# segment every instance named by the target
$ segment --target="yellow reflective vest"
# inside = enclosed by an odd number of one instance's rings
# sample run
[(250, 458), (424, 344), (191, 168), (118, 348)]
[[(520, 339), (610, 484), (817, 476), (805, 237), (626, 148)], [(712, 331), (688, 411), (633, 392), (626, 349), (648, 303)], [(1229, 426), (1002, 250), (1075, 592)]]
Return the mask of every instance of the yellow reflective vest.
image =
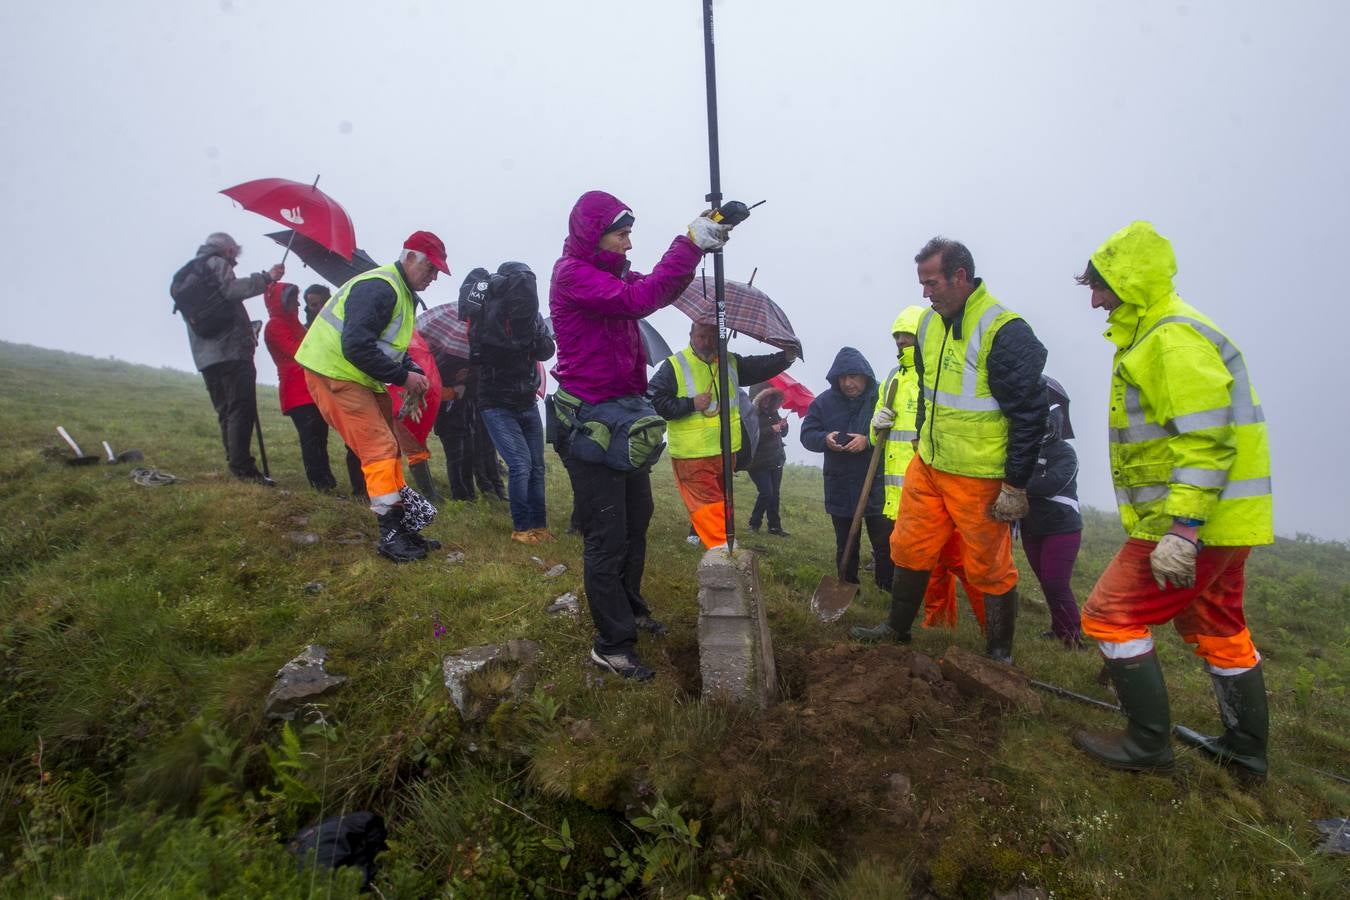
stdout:
[(924, 313), (916, 340), (923, 364), (922, 389), (926, 416), (920, 431), (919, 454), (924, 462), (940, 471), (977, 478), (1004, 478), (1009, 430), (1008, 421), (990, 390), (986, 362), (997, 332), (1008, 322), (1022, 317), (1000, 305), (981, 281), (966, 302), (960, 321), (950, 327), (931, 309)]
[[(670, 457), (674, 459), (702, 458), (721, 455), (720, 430), (720, 415), (695, 411), (689, 415), (668, 422), (667, 437)], [(716, 358), (710, 362), (700, 359), (689, 346), (668, 358), (674, 372), (676, 381), (676, 396), (690, 398), (703, 393), (710, 393), (714, 398), (718, 398)], [(741, 433), (739, 405), (737, 401), (738, 379), (737, 358), (729, 354), (728, 374), (729, 390), (732, 399), (729, 408), (732, 453), (738, 452), (741, 446)]]
[(1264, 415), (1241, 352), (1214, 322), (1176, 295), (1172, 279), (1177, 269), (1171, 244), (1146, 222), (1135, 222), (1112, 235), (1091, 257), (1094, 267), (1123, 303), (1110, 313), (1105, 337), (1115, 346), (1109, 412), (1109, 456), (1122, 523), (1132, 537), (1157, 541), (1171, 528), (1173, 518), (1200, 519), (1199, 539), (1212, 546), (1251, 546), (1273, 542), (1273, 517), (1269, 458)]
[(342, 350), (342, 334), (344, 326), (345, 302), (352, 288), (361, 281), (381, 279), (389, 283), (396, 295), (395, 307), (388, 324), (379, 337), (377, 346), (392, 360), (402, 360), (407, 351), (415, 323), (415, 307), (412, 293), (393, 263), (367, 271), (348, 281), (323, 307), (312, 323), (295, 355), (296, 361), (307, 369), (334, 379), (356, 382), (379, 394), (386, 391), (385, 385), (371, 377), (347, 360)]
[[(893, 368), (879, 388), (876, 410), (883, 408), (892, 383), (898, 385), (891, 407), (896, 414), (888, 434), (884, 453), (883, 476), (885, 491), (884, 515), (894, 520), (898, 516), (905, 472), (915, 453), (912, 442), (917, 436), (915, 425), (920, 387), (916, 370), (912, 366), (913, 352), (908, 348), (903, 355), (901, 365)], [(873, 427), (872, 440), (875, 445), (881, 434)], [(910, 364), (906, 365), (904, 360), (907, 356)]]

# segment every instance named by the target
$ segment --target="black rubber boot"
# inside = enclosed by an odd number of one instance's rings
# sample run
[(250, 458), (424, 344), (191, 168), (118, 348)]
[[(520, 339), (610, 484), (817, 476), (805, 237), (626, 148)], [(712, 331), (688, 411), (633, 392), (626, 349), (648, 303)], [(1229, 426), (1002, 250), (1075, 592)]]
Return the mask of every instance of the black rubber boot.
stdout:
[(428, 462), (423, 461), (409, 466), (416, 487), (423, 497), (434, 504), (439, 503), (442, 499), (437, 492), (432, 479)]
[(1263, 779), (1268, 771), (1267, 750), (1269, 726), (1268, 708), (1262, 668), (1259, 664), (1248, 671), (1234, 676), (1211, 675), (1222, 722), (1226, 731), (1220, 736), (1207, 736), (1181, 725), (1176, 726), (1176, 735), (1183, 743), (1197, 747), (1234, 771), (1241, 778)]
[(849, 632), (850, 639), (863, 642), (894, 641), (905, 644), (912, 642), (912, 625), (922, 604), (930, 573), (902, 568), (897, 566), (894, 570), (891, 589), (892, 599), (888, 620), (873, 627), (854, 626)]
[(1073, 744), (1112, 768), (1144, 772), (1166, 772), (1172, 769), (1174, 761), (1170, 738), (1170, 718), (1167, 690), (1156, 653), (1151, 650), (1146, 654), (1125, 659), (1108, 659), (1105, 664), (1127, 720), (1124, 731), (1075, 731), (1072, 736)]
[(1011, 664), (1013, 643), (1018, 600), (1016, 586), (1004, 594), (998, 595), (985, 595), (986, 655), (998, 661)]
[(379, 553), (394, 562), (405, 562), (423, 559), (427, 554), (427, 549), (417, 539), (414, 533), (407, 531), (402, 522), (404, 511), (401, 506), (396, 506), (378, 517), (380, 538), (376, 548)]

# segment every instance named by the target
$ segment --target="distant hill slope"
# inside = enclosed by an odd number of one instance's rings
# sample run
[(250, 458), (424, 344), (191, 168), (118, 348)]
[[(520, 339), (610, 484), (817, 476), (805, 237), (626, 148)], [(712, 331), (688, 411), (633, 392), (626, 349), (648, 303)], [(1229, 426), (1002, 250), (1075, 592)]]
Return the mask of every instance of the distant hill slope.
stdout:
[[(590, 640), (576, 536), (534, 548), (511, 543), (508, 510), (498, 500), (445, 504), (429, 533), (448, 546), (423, 563), (396, 567), (373, 554), (373, 516), (345, 498), (315, 495), (304, 483), (294, 429), (277, 411), (275, 388), (258, 390), (275, 491), (227, 477), (216, 423), (199, 376), (0, 342), (0, 789), (0, 892), (7, 896), (198, 896), (238, 884), (237, 896), (356, 896), (358, 877), (325, 878), (298, 872), (279, 845), (301, 826), (343, 810), (374, 809), (386, 818), (392, 840), (375, 881), (383, 896), (512, 897), (595, 891), (672, 896), (986, 897), (997, 891), (1039, 887), (1058, 896), (1340, 896), (1345, 862), (1316, 853), (1315, 819), (1346, 815), (1350, 769), (1350, 552), (1342, 544), (1282, 540), (1253, 554), (1248, 587), (1250, 625), (1265, 659), (1272, 712), (1272, 779), (1251, 791), (1188, 751), (1173, 778), (1137, 777), (1095, 769), (1067, 741), (1073, 727), (1112, 725), (1110, 713), (1047, 697), (1044, 713), (1004, 712), (957, 695), (950, 683), (919, 688), (910, 668), (953, 645), (982, 648), (967, 611), (957, 631), (921, 630), (913, 648), (857, 648), (844, 638), (848, 625), (879, 620), (889, 599), (869, 585), (841, 623), (824, 626), (810, 616), (805, 600), (833, 563), (833, 532), (821, 506), (820, 471), (794, 465), (785, 474), (785, 539), (745, 533), (742, 542), (759, 553), (784, 699), (762, 718), (698, 699), (696, 550), (684, 542), (688, 521), (664, 461), (653, 475), (656, 503), (644, 591), (671, 634), (638, 645), (659, 676), (647, 687), (601, 679), (584, 660)], [(477, 723), (460, 720), (441, 682), (445, 654), (518, 637), (539, 643), (536, 684)], [(1049, 624), (1040, 592), (1024, 565), (1016, 660), (1032, 676), (1104, 699), (1096, 653), (1070, 653), (1035, 636)], [(310, 643), (328, 647), (330, 670), (349, 680), (292, 730), (262, 716), (276, 670)], [(1169, 627), (1157, 630), (1175, 720), (1212, 730), (1218, 721), (1207, 676)], [(160, 488), (134, 485), (127, 466), (69, 467), (55, 426), (64, 425), (87, 450), (141, 448), (149, 465), (186, 479)], [(1114, 515), (1090, 511), (1074, 584), (1081, 600), (1123, 539)], [(564, 472), (549, 451), (550, 525), (564, 533), (572, 500)], [(583, 597), (581, 619), (546, 614), (546, 605), (568, 590)], [(743, 522), (754, 490), (740, 477), (736, 494)], [(473, 688), (491, 695), (506, 679), (489, 672)]]

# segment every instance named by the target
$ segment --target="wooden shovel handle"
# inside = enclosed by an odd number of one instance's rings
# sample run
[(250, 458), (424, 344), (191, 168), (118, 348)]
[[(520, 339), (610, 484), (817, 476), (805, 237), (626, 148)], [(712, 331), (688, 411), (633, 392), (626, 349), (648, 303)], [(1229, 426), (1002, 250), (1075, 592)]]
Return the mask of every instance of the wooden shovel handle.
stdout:
[[(883, 455), (890, 429), (880, 433), (874, 448), (863, 486), (853, 517), (840, 565), (839, 574), (840, 582), (845, 581), (844, 575), (851, 559), (854, 542), (858, 537), (864, 512), (870, 493), (870, 489), (880, 460)], [(890, 384), (885, 400), (887, 408), (892, 405), (898, 388), (898, 380), (893, 380)]]

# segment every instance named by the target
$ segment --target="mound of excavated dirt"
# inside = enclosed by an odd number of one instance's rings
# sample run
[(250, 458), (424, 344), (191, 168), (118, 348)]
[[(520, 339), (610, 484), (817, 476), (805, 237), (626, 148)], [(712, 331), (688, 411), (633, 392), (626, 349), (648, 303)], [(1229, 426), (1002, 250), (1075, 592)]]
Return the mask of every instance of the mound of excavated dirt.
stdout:
[(997, 800), (999, 786), (981, 777), (982, 764), (993, 742), (992, 719), (998, 715), (998, 705), (963, 695), (931, 657), (899, 647), (848, 644), (826, 647), (778, 661), (795, 693), (758, 718), (745, 719), (722, 751), (722, 772), (707, 774), (720, 814), (737, 816), (772, 843), (779, 831), (807, 821), (816, 823), (827, 847), (838, 854), (883, 853), (889, 858), (914, 850), (933, 850), (951, 823), (949, 811), (955, 798)]

